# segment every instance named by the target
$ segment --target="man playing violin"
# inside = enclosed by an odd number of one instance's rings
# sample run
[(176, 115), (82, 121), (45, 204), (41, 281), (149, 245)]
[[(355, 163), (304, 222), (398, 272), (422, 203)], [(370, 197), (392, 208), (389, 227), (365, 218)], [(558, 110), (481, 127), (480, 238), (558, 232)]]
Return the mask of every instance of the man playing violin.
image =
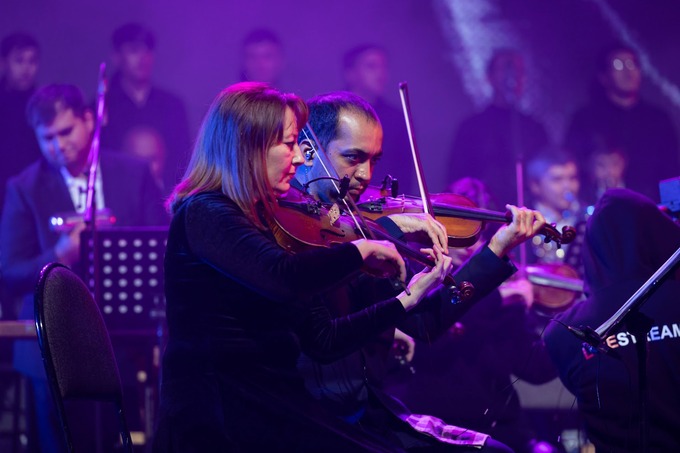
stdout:
[[(381, 390), (387, 358), (394, 336), (394, 329), (389, 329), (362, 348), (330, 363), (322, 363), (313, 357), (302, 356), (298, 367), (306, 378), (306, 386), (312, 395), (338, 416), (372, 435), (380, 437), (398, 450), (438, 451), (449, 446), (456, 451), (466, 451), (483, 447), (483, 451), (508, 451), (506, 447), (483, 434), (457, 427), (446, 427), (440, 419), (412, 414), (399, 402)], [(309, 101), (310, 115), (309, 122), (320, 143), (315, 144), (302, 132), (299, 142), (307, 163), (298, 168), (293, 186), (306, 190), (317, 200), (334, 203), (336, 190), (329, 179), (314, 180), (327, 177), (315, 154), (313, 145), (323, 148), (339, 176), (348, 178), (347, 193), (357, 201), (370, 184), (376, 164), (382, 156), (382, 129), (378, 118), (368, 103), (358, 96), (347, 92), (335, 92), (315, 97)], [(395, 326), (414, 337), (430, 342), (444, 332), (475, 302), (495, 288), (516, 270), (506, 256), (512, 248), (538, 232), (545, 222), (541, 213), (508, 205), (513, 215), (512, 223), (501, 228), (488, 243), (453, 275), (456, 282), (469, 281), (475, 286), (474, 296), (465, 302), (453, 303), (449, 288), (440, 287)], [(390, 295), (395, 289), (363, 275), (342, 287), (319, 296), (332, 316), (342, 316), (360, 310), (366, 293)], [(446, 250), (448, 241), (445, 228), (430, 216), (422, 214), (399, 214), (379, 219), (379, 223), (397, 238), (425, 233), (433, 244)]]

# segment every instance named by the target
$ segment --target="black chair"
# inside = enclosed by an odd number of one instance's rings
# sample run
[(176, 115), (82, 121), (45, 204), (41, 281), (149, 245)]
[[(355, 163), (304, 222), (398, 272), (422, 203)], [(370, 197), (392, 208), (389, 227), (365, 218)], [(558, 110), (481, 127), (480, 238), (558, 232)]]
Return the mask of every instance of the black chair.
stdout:
[(73, 443), (64, 408), (64, 400), (86, 400), (113, 403), (117, 413), (121, 438), (125, 451), (132, 452), (133, 448), (122, 405), (122, 388), (118, 368), (107, 329), (99, 309), (87, 287), (75, 273), (65, 266), (58, 263), (50, 263), (42, 269), (35, 294), (35, 318), (38, 340), (52, 395), (56, 403), (62, 428), (69, 451), (73, 451)]

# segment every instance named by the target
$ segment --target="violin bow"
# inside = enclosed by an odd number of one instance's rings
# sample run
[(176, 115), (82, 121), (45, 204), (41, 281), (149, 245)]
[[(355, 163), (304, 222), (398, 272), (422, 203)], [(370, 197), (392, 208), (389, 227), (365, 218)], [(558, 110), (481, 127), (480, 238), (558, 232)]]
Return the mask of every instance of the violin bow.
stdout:
[[(406, 81), (399, 83), (399, 93), (408, 135), (421, 198), (424, 212), (434, 217), (434, 212), (424, 176), (420, 156), (415, 139), (408, 87)], [(474, 286), (467, 281), (463, 281), (457, 286), (450, 288), (455, 300), (463, 300), (471, 297), (474, 292)]]
[(423, 209), (425, 213), (434, 216), (434, 212), (432, 206), (431, 201), (424, 176), (420, 154), (415, 140), (413, 122), (407, 83), (402, 81), (399, 85), (399, 91), (401, 102), (403, 112), (413, 161), (418, 182), (419, 190), (423, 205)]

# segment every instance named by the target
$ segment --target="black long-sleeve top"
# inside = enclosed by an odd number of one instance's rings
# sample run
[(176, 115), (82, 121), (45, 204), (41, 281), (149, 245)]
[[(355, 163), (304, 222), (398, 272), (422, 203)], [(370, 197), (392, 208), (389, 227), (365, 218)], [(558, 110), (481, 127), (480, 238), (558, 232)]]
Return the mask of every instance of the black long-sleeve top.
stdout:
[[(405, 316), (405, 310), (396, 298), (390, 297), (350, 316), (332, 319), (324, 312), (313, 312), (314, 297), (356, 274), (362, 266), (362, 260), (357, 248), (352, 243), (293, 254), (286, 251), (277, 244), (270, 232), (258, 229), (231, 200), (218, 192), (196, 194), (183, 203), (175, 215), (171, 224), (165, 261), (165, 280), (169, 341), (164, 360), (164, 379), (215, 372), (251, 377), (254, 369), (280, 377), (294, 377), (296, 359), (300, 351), (300, 343), (295, 333), (302, 325), (314, 329), (313, 333), (304, 334), (306, 346), (316, 356), (329, 359), (359, 347), (371, 336), (392, 326)], [(313, 322), (308, 316), (310, 312), (315, 314)]]
[(305, 379), (305, 383), (309, 392), (335, 414), (351, 420), (360, 415), (368, 400), (369, 389), (380, 398), (384, 398), (381, 388), (386, 371), (389, 352), (394, 339), (394, 326), (413, 337), (430, 343), (443, 334), (475, 304), (514, 272), (515, 268), (508, 260), (497, 257), (488, 247), (484, 247), (452, 275), (457, 283), (468, 281), (474, 285), (475, 292), (473, 297), (463, 302), (453, 304), (450, 292), (444, 287), (431, 293), (416, 307), (383, 331), (370, 337), (361, 348), (352, 351), (344, 350), (345, 354), (328, 364), (328, 355), (322, 358), (316, 354), (324, 343), (312, 335), (319, 331), (308, 326), (323, 319), (347, 316), (365, 309), (372, 300), (389, 297), (396, 291), (386, 281), (363, 275), (359, 276), (340, 288), (319, 296), (317, 308), (313, 310), (300, 335), (305, 354), (301, 357), (298, 366)]

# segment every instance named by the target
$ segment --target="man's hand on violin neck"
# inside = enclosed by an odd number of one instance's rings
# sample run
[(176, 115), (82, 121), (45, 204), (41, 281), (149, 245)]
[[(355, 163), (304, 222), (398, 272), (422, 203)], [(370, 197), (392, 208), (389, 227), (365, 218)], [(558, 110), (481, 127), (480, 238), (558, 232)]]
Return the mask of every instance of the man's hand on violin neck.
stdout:
[(406, 234), (422, 233), (427, 235), (432, 244), (440, 247), (446, 253), (448, 253), (448, 241), (447, 230), (441, 223), (434, 219), (431, 215), (422, 213), (411, 213), (407, 214), (393, 214), (388, 217)]
[(493, 236), (489, 244), (489, 248), (499, 257), (504, 257), (515, 247), (538, 233), (547, 222), (540, 212), (523, 207), (519, 208), (513, 205), (506, 205), (506, 207), (512, 214), (512, 222), (500, 228)]
[(434, 265), (430, 268), (426, 268), (413, 276), (409, 282), (408, 287), (410, 294), (405, 291), (399, 294), (397, 297), (407, 311), (416, 306), (431, 290), (435, 288), (443, 282), (453, 269), (452, 258), (443, 254), (443, 250), (435, 244), (430, 251)]
[(387, 241), (382, 241), (359, 239), (352, 242), (357, 248), (361, 254), (364, 263), (363, 270), (367, 273), (382, 278), (395, 278), (402, 282), (406, 281), (406, 268), (404, 260), (391, 242)]

